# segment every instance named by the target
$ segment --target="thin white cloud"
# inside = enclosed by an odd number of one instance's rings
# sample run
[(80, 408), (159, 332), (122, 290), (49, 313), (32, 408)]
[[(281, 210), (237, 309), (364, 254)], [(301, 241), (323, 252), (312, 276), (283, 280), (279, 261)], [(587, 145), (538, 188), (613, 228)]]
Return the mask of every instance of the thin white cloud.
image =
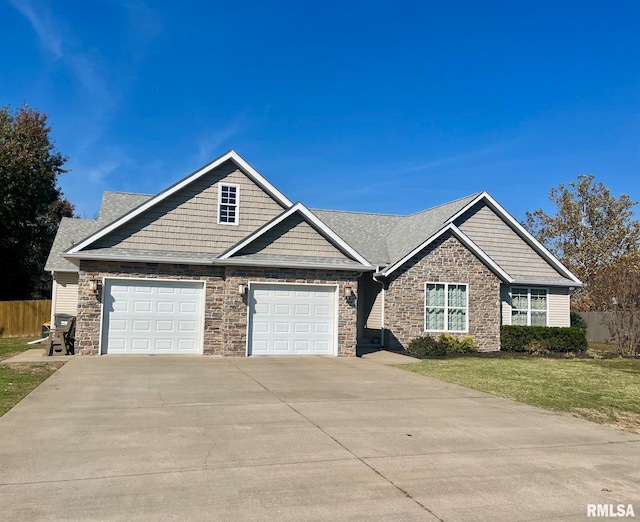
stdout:
[(198, 145), (198, 161), (201, 163), (207, 161), (220, 154), (223, 147), (232, 137), (237, 135), (244, 131), (249, 126), (245, 110), (234, 116), (231, 122), (225, 126), (205, 134), (201, 136), (196, 140)]
[(521, 141), (526, 137), (519, 137), (514, 139), (504, 141), (479, 149), (466, 153), (445, 157), (411, 166), (397, 171), (399, 173), (410, 173), (424, 171), (440, 166), (459, 162), (465, 160), (482, 156), (505, 148)]
[(105, 178), (119, 167), (120, 167), (120, 163), (116, 161), (112, 160), (104, 160), (98, 164), (88, 168), (84, 170), (83, 175), (94, 183), (104, 184)]
[(36, 6), (29, 0), (9, 0), (14, 7), (29, 20), (37, 34), (42, 45), (49, 52), (57, 59), (63, 58), (63, 51), (62, 38), (57, 29), (59, 26), (54, 19), (47, 5), (40, 3)]

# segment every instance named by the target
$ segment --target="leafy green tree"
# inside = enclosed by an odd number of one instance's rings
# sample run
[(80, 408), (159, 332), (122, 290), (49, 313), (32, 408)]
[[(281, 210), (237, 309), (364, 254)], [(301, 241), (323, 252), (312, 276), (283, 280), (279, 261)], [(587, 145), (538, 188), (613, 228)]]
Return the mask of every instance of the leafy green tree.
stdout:
[(67, 171), (62, 168), (67, 158), (55, 149), (51, 137), (46, 114), (25, 105), (13, 112), (6, 106), (0, 108), (0, 300), (14, 300), (49, 297), (51, 290), (50, 278), (42, 271), (61, 218), (73, 215), (73, 205), (63, 195), (57, 184), (57, 176)]
[(541, 209), (527, 213), (525, 227), (573, 272), (586, 286), (576, 294), (574, 303), (577, 309), (591, 309), (595, 306), (589, 295), (589, 288), (595, 276), (600, 269), (623, 256), (640, 250), (640, 222), (634, 219), (633, 207), (637, 204), (627, 195), (623, 194), (618, 197), (611, 195), (610, 190), (600, 182), (595, 183), (595, 176), (580, 174), (577, 179), (567, 185), (563, 184), (551, 189), (549, 199), (556, 204), (557, 208), (555, 215), (549, 215)]

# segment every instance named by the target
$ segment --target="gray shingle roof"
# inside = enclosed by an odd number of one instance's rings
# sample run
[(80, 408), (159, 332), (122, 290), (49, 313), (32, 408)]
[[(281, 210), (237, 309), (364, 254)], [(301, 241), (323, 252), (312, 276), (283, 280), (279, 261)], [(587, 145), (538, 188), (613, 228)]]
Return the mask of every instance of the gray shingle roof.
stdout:
[(112, 222), (137, 207), (144, 203), (153, 197), (152, 195), (121, 192), (105, 192), (103, 195), (100, 212), (98, 219), (102, 227)]
[(387, 245), (387, 238), (398, 222), (402, 220), (402, 216), (385, 214), (378, 214), (315, 209), (311, 211), (339, 236), (349, 244), (372, 264), (387, 264), (390, 260)]
[(63, 218), (57, 232), (45, 266), (45, 271), (78, 271), (78, 266), (61, 255), (64, 251), (128, 212), (132, 210), (152, 197), (151, 195), (117, 192), (104, 192), (98, 220), (92, 220), (73, 218)]
[(428, 209), (406, 217), (399, 221), (387, 238), (387, 243), (391, 262), (398, 261), (441, 229), (449, 219), (476, 198), (479, 194), (473, 194), (463, 198)]
[(334, 232), (351, 245), (372, 264), (390, 264), (398, 260), (422, 243), (443, 227), (445, 222), (479, 195), (473, 194), (466, 197), (408, 216), (351, 212), (313, 209), (312, 212), (328, 225)]
[(62, 257), (61, 253), (76, 243), (98, 230), (101, 227), (97, 220), (89, 220), (63, 217), (57, 232), (45, 266), (45, 271), (78, 271), (78, 266), (69, 260)]

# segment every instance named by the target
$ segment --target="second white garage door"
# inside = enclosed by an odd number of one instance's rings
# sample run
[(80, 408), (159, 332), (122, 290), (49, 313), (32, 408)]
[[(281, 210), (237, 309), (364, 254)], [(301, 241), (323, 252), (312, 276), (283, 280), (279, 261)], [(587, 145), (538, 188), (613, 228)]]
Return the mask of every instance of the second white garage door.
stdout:
[(130, 280), (106, 280), (103, 291), (103, 331), (101, 349), (102, 354), (202, 354), (203, 311), (202, 313), (203, 283), (186, 281)]
[(249, 355), (285, 355), (300, 354), (331, 355), (335, 354), (335, 304), (336, 288), (331, 286), (262, 284), (251, 284), (249, 298), (249, 316), (248, 349)]

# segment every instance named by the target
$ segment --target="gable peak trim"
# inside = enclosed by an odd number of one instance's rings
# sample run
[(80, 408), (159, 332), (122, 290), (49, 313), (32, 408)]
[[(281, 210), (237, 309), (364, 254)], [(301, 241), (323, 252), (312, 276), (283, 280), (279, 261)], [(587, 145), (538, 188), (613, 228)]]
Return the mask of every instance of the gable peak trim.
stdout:
[(506, 272), (466, 235), (452, 223), (449, 223), (425, 241), (415, 248), (401, 259), (381, 271), (381, 275), (387, 277), (407, 262), (414, 256), (426, 248), (447, 232), (451, 232), (461, 243), (475, 255), (491, 270), (498, 275), (503, 282), (512, 283), (514, 279)]
[(305, 219), (309, 223), (336, 247), (344, 252), (363, 265), (369, 268), (373, 266), (352, 247), (336, 234), (305, 206), (300, 201), (295, 204), (275, 218), (218, 257), (218, 259), (223, 260), (229, 259), (245, 247), (295, 213), (300, 213)]
[(153, 197), (146, 202), (89, 236), (79, 243), (66, 251), (68, 253), (76, 253), (123, 225), (201, 177), (230, 160), (241, 170), (271, 196), (286, 208), (292, 207), (293, 203), (282, 193), (240, 156), (237, 152), (232, 149), (207, 164)]
[(530, 246), (550, 264), (558, 271), (576, 284), (576, 286), (582, 286), (582, 282), (567, 268), (541, 243), (529, 232), (503, 207), (486, 191), (482, 191), (478, 196), (462, 209), (451, 217), (446, 223), (452, 224), (462, 215), (477, 204), (483, 201), (521, 237)]

